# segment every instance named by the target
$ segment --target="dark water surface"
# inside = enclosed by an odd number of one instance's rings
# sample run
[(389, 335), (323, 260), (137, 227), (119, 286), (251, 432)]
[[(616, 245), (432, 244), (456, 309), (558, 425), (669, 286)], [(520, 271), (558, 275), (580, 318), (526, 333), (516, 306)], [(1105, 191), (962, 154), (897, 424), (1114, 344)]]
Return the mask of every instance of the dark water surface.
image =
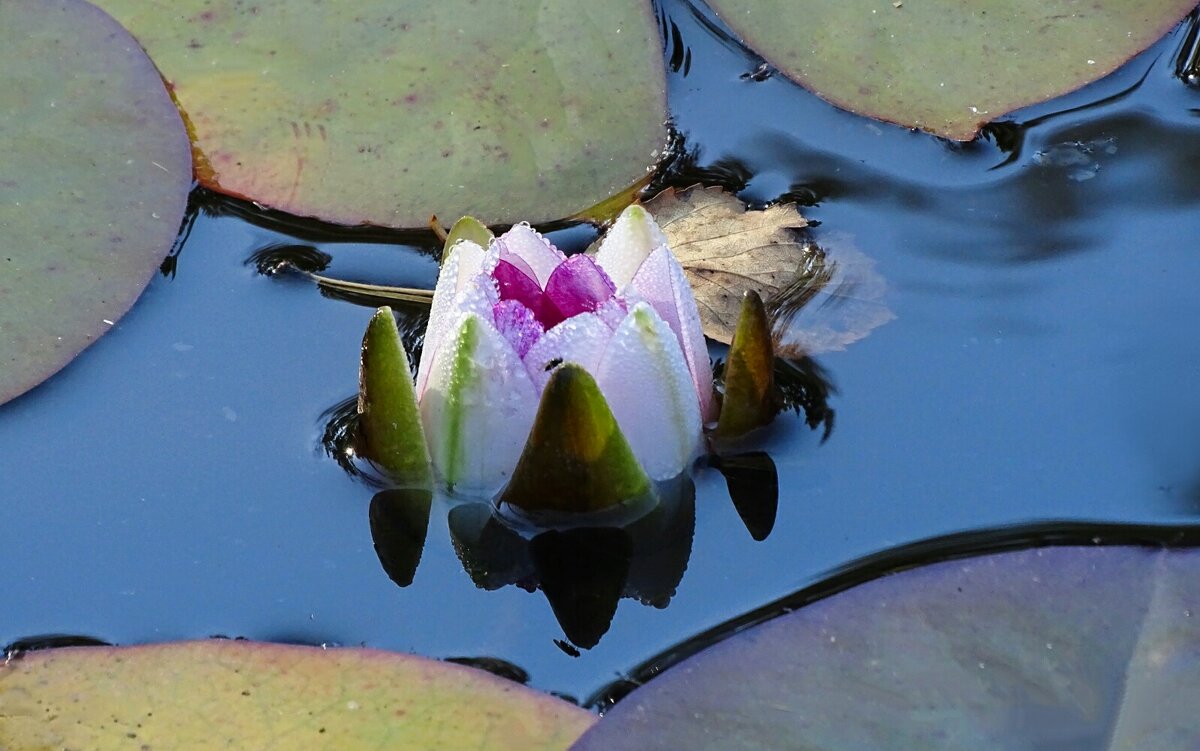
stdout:
[[(243, 262), (256, 248), (293, 238), (233, 216), (200, 216), (183, 249), (174, 278), (159, 277), (117, 328), (50, 382), (0, 409), (0, 470), (4, 491), (0, 644), (45, 633), (81, 634), (123, 644), (224, 634), (258, 639), (373, 646), (443, 657), (496, 657), (518, 664), (537, 686), (583, 697), (678, 642), (811, 584), (854, 559), (933, 536), (1048, 520), (1185, 524), (1200, 513), (1200, 282), (1200, 96), (1174, 75), (1186, 25), (1107, 79), (1069, 96), (1016, 114), (973, 143), (959, 146), (838, 111), (778, 76), (744, 79), (760, 61), (720, 36), (711, 17), (682, 2), (666, 2), (672, 112), (699, 166), (745, 181), (742, 197), (764, 203), (786, 194), (809, 202), (818, 244), (853, 247), (872, 258), (890, 286), (888, 304), (897, 318), (845, 350), (816, 357), (836, 388), (834, 430), (827, 441), (790, 415), (761, 442), (779, 466), (778, 521), (765, 541), (751, 539), (713, 469), (697, 474), (691, 556), (677, 592), (666, 610), (624, 599), (600, 644), (576, 657), (543, 594), (512, 586), (484, 592), (465, 573), (449, 537), (447, 500), (434, 501), (425, 550), (412, 585), (402, 589), (387, 577), (372, 544), (368, 510), (375, 489), (349, 477), (319, 449), (323, 412), (356, 391), (358, 344), (371, 310), (320, 296), (310, 283), (260, 276)], [(320, 242), (334, 258), (330, 273), (377, 282), (432, 286), (437, 263), (416, 248), (369, 242)], [(579, 247), (590, 233), (568, 230), (564, 242)]]

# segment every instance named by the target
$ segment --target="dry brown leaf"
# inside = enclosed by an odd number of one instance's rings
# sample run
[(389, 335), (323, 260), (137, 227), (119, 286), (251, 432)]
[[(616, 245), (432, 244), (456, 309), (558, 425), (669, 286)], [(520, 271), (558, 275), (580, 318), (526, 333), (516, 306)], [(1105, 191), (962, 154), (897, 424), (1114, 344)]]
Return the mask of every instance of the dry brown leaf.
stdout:
[(762, 211), (748, 211), (739, 199), (717, 187), (695, 186), (681, 191), (667, 189), (644, 204), (666, 234), (670, 247), (684, 268), (695, 293), (705, 334), (715, 340), (729, 344), (736, 325), (744, 292), (753, 288), (765, 300), (770, 300), (799, 277), (812, 254), (798, 239), (796, 231), (808, 225), (792, 204), (774, 205)]
[(840, 349), (895, 316), (882, 304), (886, 285), (865, 256), (848, 248), (835, 256), (800, 237), (799, 230), (809, 225), (792, 204), (775, 204), (763, 210), (749, 210), (737, 197), (717, 187), (694, 186), (679, 192), (669, 188), (643, 204), (665, 232), (672, 250), (684, 268), (696, 297), (704, 332), (711, 339), (728, 344), (735, 329), (743, 295), (748, 290), (755, 290), (766, 302), (773, 318), (777, 352), (786, 357)]

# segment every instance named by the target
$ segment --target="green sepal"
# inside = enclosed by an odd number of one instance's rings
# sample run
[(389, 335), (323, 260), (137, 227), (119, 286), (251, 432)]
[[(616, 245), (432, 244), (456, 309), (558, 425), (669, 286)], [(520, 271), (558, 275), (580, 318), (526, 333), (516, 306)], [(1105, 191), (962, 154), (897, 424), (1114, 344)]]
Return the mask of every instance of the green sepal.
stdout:
[(442, 258), (443, 262), (448, 256), (450, 249), (461, 240), (470, 240), (486, 250), (494, 238), (494, 234), (483, 224), (475, 218), (468, 216), (463, 216), (454, 223), (447, 234), (443, 247)]
[(380, 307), (369, 323), (362, 342), (358, 407), (360, 435), (365, 456), (383, 470), (401, 487), (418, 488), (432, 487), (432, 471), (407, 354), (390, 308)]
[(777, 412), (777, 400), (774, 382), (774, 351), (769, 320), (761, 297), (751, 289), (745, 293), (724, 369), (724, 394), (719, 418), (714, 434), (721, 439), (735, 438), (771, 422)]
[(642, 497), (652, 491), (651, 482), (634, 454), (593, 377), (578, 364), (566, 363), (555, 370), (544, 390), (530, 434), (512, 477), (499, 500), (529, 512), (592, 512), (610, 508)]

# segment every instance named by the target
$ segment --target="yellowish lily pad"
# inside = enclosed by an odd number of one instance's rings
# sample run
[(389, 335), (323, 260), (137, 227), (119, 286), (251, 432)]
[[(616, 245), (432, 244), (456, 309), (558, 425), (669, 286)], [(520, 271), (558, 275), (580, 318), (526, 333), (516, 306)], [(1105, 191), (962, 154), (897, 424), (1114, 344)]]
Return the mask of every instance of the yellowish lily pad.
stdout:
[(312, 0), (249, 3), (203, 0), (98, 0), (139, 38), (170, 83), (192, 130), (199, 181), (212, 188), (294, 214), (343, 223), (426, 228), (431, 213), (441, 217), (474, 216), (486, 224), (555, 220), (578, 214), (641, 181), (656, 162), (666, 142), (665, 76), (659, 35), (648, 0), (541, 0), (335, 3)]
[(590, 714), (562, 701), (474, 669), (412, 656), (361, 649), (333, 649), (217, 640), (120, 648), (88, 647), (33, 652), (0, 666), (0, 747), (8, 751), (42, 751), (46, 749), (81, 749), (107, 751), (265, 749), (361, 750), (487, 749), (491, 751), (562, 751), (595, 721)]

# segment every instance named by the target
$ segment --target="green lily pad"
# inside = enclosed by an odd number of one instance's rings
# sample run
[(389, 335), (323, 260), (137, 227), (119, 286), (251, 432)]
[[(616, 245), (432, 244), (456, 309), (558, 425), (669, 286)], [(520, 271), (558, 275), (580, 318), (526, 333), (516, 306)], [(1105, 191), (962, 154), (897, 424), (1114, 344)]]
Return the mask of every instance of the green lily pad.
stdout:
[(212, 3), (207, 0), (99, 0), (141, 40), (170, 84), (192, 130), (199, 181), (208, 187), (295, 214), (342, 223), (426, 228), (431, 214), (451, 218), (469, 214), (488, 224), (556, 220), (582, 212), (644, 180), (666, 143), (665, 73), (657, 28), (648, 0), (511, 0), (502, 3), (462, 0), (416, 3), (290, 0), (268, 3)]
[(735, 635), (668, 670), (625, 698), (573, 747), (574, 751), (708, 751), (785, 749), (907, 751), (1008, 751), (1039, 749), (1065, 751), (1194, 751), (1200, 730), (1200, 551), (1127, 547), (1059, 547), (1019, 551), (940, 563), (877, 579)]
[(957, 140), (970, 140), (982, 125), (1020, 107), (1049, 99), (1101, 78), (1153, 43), (1196, 6), (1192, 0), (981, 0), (712, 0), (710, 5), (738, 35), (779, 70), (832, 103), (852, 111)]
[(15, 398), (58, 371), (109, 329), (131, 307), (170, 248), (179, 229), (191, 183), (189, 151), (185, 128), (152, 62), (117, 23), (90, 4), (76, 0), (6, 0), (0, 6), (0, 143), (4, 146), (0, 166), (0, 403)]
[(590, 714), (562, 701), (477, 670), (417, 657), (363, 649), (326, 649), (236, 641), (215, 640), (121, 648), (84, 647), (34, 652), (0, 666), (0, 747), (8, 751), (182, 749), (201, 751), (221, 749), (465, 749), (562, 751), (595, 720)]

